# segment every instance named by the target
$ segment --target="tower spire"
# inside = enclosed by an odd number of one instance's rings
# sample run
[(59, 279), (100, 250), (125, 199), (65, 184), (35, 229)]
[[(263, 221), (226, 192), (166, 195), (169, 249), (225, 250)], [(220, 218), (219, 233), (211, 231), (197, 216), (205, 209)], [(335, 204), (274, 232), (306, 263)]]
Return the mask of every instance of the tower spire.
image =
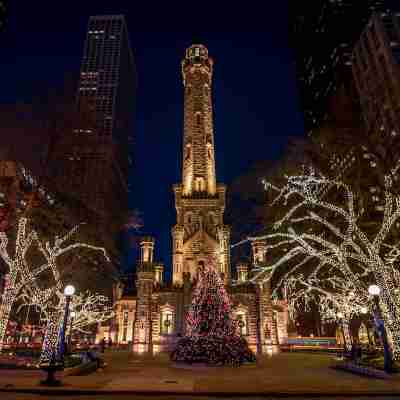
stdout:
[(184, 120), (183, 165), (182, 177), (183, 183), (183, 194), (187, 197), (199, 192), (213, 197), (216, 193), (215, 159), (211, 92), (213, 68), (213, 61), (208, 55), (208, 51), (206, 47), (200, 44), (194, 44), (186, 50), (186, 54), (182, 64), (182, 70), (183, 82), (185, 90), (184, 98)]

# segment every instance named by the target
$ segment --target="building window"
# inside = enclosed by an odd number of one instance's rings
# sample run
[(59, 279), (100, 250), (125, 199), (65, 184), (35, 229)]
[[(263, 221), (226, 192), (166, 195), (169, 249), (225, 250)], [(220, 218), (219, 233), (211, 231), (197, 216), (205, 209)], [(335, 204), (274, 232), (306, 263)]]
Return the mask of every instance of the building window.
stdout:
[(191, 212), (190, 212), (186, 214), (186, 222), (187, 224), (191, 224), (193, 221), (193, 217)]
[(128, 323), (129, 312), (128, 311), (124, 311), (123, 316), (123, 325), (127, 325)]
[(244, 336), (248, 335), (247, 326), (247, 317), (245, 312), (244, 311), (240, 311), (236, 314), (236, 318), (238, 322), (238, 326), (240, 335)]
[(173, 324), (173, 315), (172, 311), (168, 310), (161, 312), (161, 322), (160, 320), (161, 326), (161, 334), (170, 334), (172, 333), (174, 329)]
[(124, 327), (123, 330), (123, 334), (122, 341), (125, 342), (126, 342), (127, 338), (127, 327)]

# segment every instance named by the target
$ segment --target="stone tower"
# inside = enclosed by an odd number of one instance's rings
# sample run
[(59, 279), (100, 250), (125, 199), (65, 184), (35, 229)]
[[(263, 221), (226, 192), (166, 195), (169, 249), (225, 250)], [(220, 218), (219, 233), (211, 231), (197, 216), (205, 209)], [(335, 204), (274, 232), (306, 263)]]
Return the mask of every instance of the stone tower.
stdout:
[(183, 283), (183, 273), (190, 273), (192, 279), (195, 275), (198, 263), (209, 255), (214, 255), (218, 262), (218, 268), (227, 283), (230, 278), (230, 228), (223, 223), (226, 187), (216, 182), (212, 105), (211, 91), (212, 85), (213, 61), (208, 55), (208, 50), (202, 45), (192, 45), (186, 52), (185, 58), (182, 62), (182, 72), (184, 88), (184, 124), (183, 147), (182, 182), (174, 186), (175, 200), (177, 215), (177, 224), (172, 228), (173, 246), (173, 283)]
[(139, 266), (138, 264), (136, 285), (137, 291), (137, 298), (134, 323), (133, 328), (133, 351), (137, 353), (146, 353), (151, 352), (152, 346), (152, 296), (155, 277), (153, 261), (154, 238), (150, 237), (143, 237), (140, 243), (140, 248), (141, 252)]

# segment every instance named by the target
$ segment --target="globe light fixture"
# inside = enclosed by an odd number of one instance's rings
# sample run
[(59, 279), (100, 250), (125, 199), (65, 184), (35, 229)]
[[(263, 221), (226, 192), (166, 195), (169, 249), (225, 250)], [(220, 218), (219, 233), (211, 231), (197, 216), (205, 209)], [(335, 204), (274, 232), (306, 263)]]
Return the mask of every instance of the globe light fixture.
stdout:
[(75, 291), (75, 287), (72, 285), (68, 285), (64, 288), (64, 292), (65, 296), (70, 296), (74, 295)]
[(362, 314), (367, 314), (368, 312), (368, 307), (364, 306), (360, 308), (362, 309), (360, 310)]
[(369, 294), (373, 296), (379, 296), (381, 290), (380, 290), (379, 286), (378, 286), (374, 284), (372, 285), (370, 285), (368, 289)]

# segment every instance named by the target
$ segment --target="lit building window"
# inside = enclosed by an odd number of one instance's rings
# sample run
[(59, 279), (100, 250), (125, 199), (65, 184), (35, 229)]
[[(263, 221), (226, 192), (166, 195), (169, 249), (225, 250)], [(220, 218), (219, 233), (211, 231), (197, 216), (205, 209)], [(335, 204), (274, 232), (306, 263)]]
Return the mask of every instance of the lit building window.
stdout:
[(248, 334), (247, 331), (247, 317), (245, 312), (244, 311), (240, 311), (236, 314), (236, 318), (238, 322), (239, 331), (240, 335), (245, 336)]
[(172, 333), (174, 329), (173, 324), (173, 315), (172, 311), (168, 310), (166, 310), (161, 312), (161, 330), (161, 334), (170, 334)]

